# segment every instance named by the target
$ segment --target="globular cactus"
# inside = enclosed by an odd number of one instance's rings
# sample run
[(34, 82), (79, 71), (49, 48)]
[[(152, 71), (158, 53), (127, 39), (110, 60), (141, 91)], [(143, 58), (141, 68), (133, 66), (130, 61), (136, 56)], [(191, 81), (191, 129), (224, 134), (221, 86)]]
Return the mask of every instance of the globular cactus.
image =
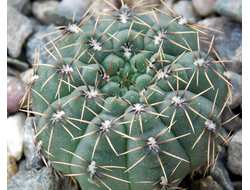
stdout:
[[(215, 149), (218, 144), (228, 141), (220, 134), (221, 125), (220, 116), (231, 94), (231, 85), (226, 76), (227, 72), (222, 60), (217, 61), (209, 56), (211, 51), (216, 52), (212, 47), (213, 39), (211, 40), (209, 50), (205, 53), (201, 51), (199, 34), (203, 28), (189, 24), (185, 18), (176, 14), (166, 17), (159, 21), (155, 13), (157, 9), (152, 7), (151, 13), (154, 17), (154, 21), (147, 16), (147, 12), (140, 12), (139, 8), (144, 8), (140, 1), (136, 6), (129, 8), (123, 2), (120, 10), (106, 1), (105, 2), (113, 9), (112, 13), (85, 14), (79, 22), (70, 24), (62, 29), (62, 34), (48, 44), (51, 48), (45, 48), (49, 54), (50, 58), (46, 64), (35, 64), (37, 72), (34, 76), (26, 95), (32, 96), (32, 112), (28, 108), (28, 113), (34, 113), (39, 120), (36, 138), (42, 145), (44, 155), (51, 161), (54, 168), (76, 178), (83, 189), (89, 190), (98, 189), (161, 189), (176, 188), (181, 181), (186, 175), (206, 162), (208, 167), (215, 163)], [(96, 15), (96, 23), (87, 22)], [(106, 18), (99, 19), (103, 14)]]

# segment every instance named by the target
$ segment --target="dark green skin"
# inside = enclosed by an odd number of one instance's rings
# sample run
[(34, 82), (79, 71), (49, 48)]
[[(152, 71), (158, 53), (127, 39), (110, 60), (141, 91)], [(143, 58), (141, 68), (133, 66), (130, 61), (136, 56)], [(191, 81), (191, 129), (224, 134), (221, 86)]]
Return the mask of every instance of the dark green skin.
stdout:
[[(133, 42), (132, 50), (150, 51), (150, 53), (140, 52), (132, 53), (130, 58), (126, 58), (123, 52), (96, 52), (94, 57), (106, 73), (112, 60), (110, 75), (110, 83), (102, 79), (97, 87), (99, 94), (111, 94), (101, 96), (105, 101), (97, 97), (87, 99), (86, 106), (82, 120), (98, 124), (103, 123), (99, 118), (117, 123), (132, 120), (134, 113), (128, 114), (116, 121), (115, 120), (132, 109), (132, 107), (114, 97), (117, 96), (127, 100), (132, 104), (141, 103), (146, 106), (146, 103), (133, 84), (140, 90), (145, 89), (156, 74), (153, 70), (147, 72), (147, 66), (145, 60), (156, 56), (160, 45), (155, 45), (152, 39), (139, 34)], [(157, 181), (164, 175), (156, 155), (153, 151), (144, 159), (127, 173), (123, 172), (130, 167), (148, 152), (148, 147), (137, 150), (118, 157), (111, 148), (104, 135), (102, 135), (95, 152), (93, 160), (100, 166), (122, 166), (126, 169), (113, 168), (109, 171), (98, 168), (102, 172), (130, 182), (128, 183), (109, 178), (99, 173), (98, 176), (112, 189), (132, 190), (137, 189), (151, 189), (161, 187), (159, 183), (153, 187), (152, 183), (137, 183), (141, 181)], [(173, 186), (177, 186), (186, 175), (207, 161), (208, 130), (192, 150), (194, 143), (205, 127), (205, 120), (187, 108), (187, 111), (194, 127), (194, 134), (189, 122), (182, 108), (178, 108), (171, 131), (166, 132), (156, 141), (159, 142), (186, 134), (190, 135), (159, 145), (159, 148), (190, 162), (182, 161), (172, 176), (168, 179), (170, 182), (179, 179)], [(59, 122), (56, 122), (49, 152), (54, 156), (49, 156), (44, 152), (45, 156), (52, 161), (54, 167), (58, 170), (68, 174), (86, 173), (88, 169), (70, 165), (72, 164), (87, 166), (89, 165), (78, 157), (80, 157), (90, 162), (96, 140), (100, 133), (93, 134), (80, 139), (71, 140), (72, 138)], [(40, 90), (44, 83), (57, 69), (39, 65), (39, 78), (34, 84), (32, 94), (33, 99), (32, 106), (33, 111), (50, 115), (54, 114), (53, 110), (48, 105), (35, 91), (47, 100), (56, 111), (59, 109), (59, 99), (55, 96), (62, 74), (58, 73)], [(216, 118), (223, 106), (228, 91), (226, 82), (208, 68), (205, 68), (214, 88), (187, 103), (200, 114), (208, 119), (212, 111), (213, 103), (217, 89), (219, 89), (218, 95), (212, 118)], [(174, 106), (161, 113), (170, 117), (158, 117), (150, 113), (142, 113), (143, 134), (141, 131), (138, 114), (133, 123), (131, 136), (144, 139), (157, 136), (166, 126), (169, 126), (175, 107)], [(164, 64), (165, 69), (185, 51), (184, 55), (173, 65), (172, 69), (183, 68), (190, 68), (178, 72), (179, 77), (188, 83), (197, 67), (192, 63), (196, 60), (191, 52), (165, 40), (162, 46), (166, 60), (171, 61)], [(100, 70), (93, 59), (88, 63), (91, 57), (86, 52), (80, 59), (73, 64), (73, 73), (74, 82), (70, 79), (70, 84), (86, 92), (87, 88), (77, 72), (76, 66), (91, 90), (95, 88), (96, 70), (80, 67), (87, 66)], [(164, 101), (160, 104), (144, 109), (155, 113), (159, 113), (172, 103), (170, 99), (177, 95), (177, 79), (170, 76), (169, 81), (175, 90), (174, 93), (166, 81), (162, 80), (153, 87), (162, 93), (155, 91), (147, 100), (149, 104)], [(81, 94), (77, 89), (70, 87), (70, 92), (67, 84), (62, 82), (60, 90), (60, 102), (61, 108), (65, 113), (66, 117), (80, 119), (83, 107), (84, 97), (77, 98), (64, 105), (68, 100)], [(124, 138), (119, 134), (109, 131), (108, 136), (118, 154), (122, 153), (137, 147), (147, 145), (145, 141)], [(100, 129), (99, 126), (74, 120), (69, 120), (82, 130), (79, 130), (66, 121), (61, 121), (74, 137), (78, 137)], [(117, 20), (99, 42), (103, 42), (116, 32), (115, 37), (126, 43), (127, 36), (132, 21), (123, 24)], [(200, 69), (198, 87), (196, 83), (196, 73), (183, 98), (188, 99), (210, 87), (202, 69)], [(188, 48), (183, 38), (185, 39), (198, 58), (197, 48), (197, 33), (191, 33), (187, 34), (168, 34), (168, 38)], [(100, 187), (89, 180), (90, 174), (76, 176), (81, 188), (86, 190), (103, 189), (107, 188), (94, 176), (95, 180)], [(159, 152), (159, 156), (164, 166), (165, 172), (169, 176), (180, 160)], [(139, 32), (154, 37), (155, 33), (146, 26), (134, 22), (129, 41)], [(70, 64), (78, 49), (79, 45), (59, 50), (66, 64)], [(61, 41), (58, 47), (62, 47), (79, 42), (88, 41), (85, 35), (80, 32), (70, 36), (67, 41)], [(43, 149), (48, 150), (52, 123), (36, 138), (43, 141)], [(174, 32), (195, 31), (188, 27), (179, 24), (177, 20), (168, 27), (167, 32)], [(102, 50), (113, 50), (122, 49), (120, 43), (114, 38), (103, 45)], [(113, 21), (106, 21), (96, 28), (96, 40)], [(130, 123), (112, 126), (112, 128), (128, 135)], [(81, 28), (90, 38), (93, 34), (94, 24), (85, 23)], [(36, 114), (39, 119), (38, 132), (50, 121), (50, 118)], [(138, 17), (159, 32), (159, 27), (146, 16), (138, 16)], [(179, 80), (179, 97), (183, 94), (187, 84)], [(212, 65), (223, 77), (223, 70), (221, 64), (217, 63)], [(169, 17), (159, 22), (163, 29), (173, 18)], [(47, 64), (58, 66), (55, 60), (51, 59)], [(80, 54), (90, 45), (82, 45)], [(222, 141), (216, 134), (216, 145)], [(150, 95), (153, 90), (147, 89), (146, 96)], [(109, 112), (97, 105), (95, 101), (106, 108)], [(161, 64), (157, 63), (154, 67), (161, 69)], [(53, 161), (68, 163), (68, 164), (53, 163)], [(79, 156), (73, 155), (61, 149), (69, 151)], [(55, 53), (58, 60), (62, 63), (60, 57)], [(89, 53), (93, 54), (94, 50), (90, 48)], [(207, 54), (203, 53), (201, 57), (205, 58)], [(120, 72), (118, 73), (117, 63), (119, 64)], [(128, 75), (128, 80), (121, 80)], [(131, 20), (139, 21), (131, 16)], [(135, 81), (130, 85), (128, 81)], [(135, 70), (135, 57), (137, 66)], [(62, 80), (67, 81), (67, 76)], [(220, 119), (215, 123), (220, 124)], [(210, 56), (207, 60), (213, 60)]]

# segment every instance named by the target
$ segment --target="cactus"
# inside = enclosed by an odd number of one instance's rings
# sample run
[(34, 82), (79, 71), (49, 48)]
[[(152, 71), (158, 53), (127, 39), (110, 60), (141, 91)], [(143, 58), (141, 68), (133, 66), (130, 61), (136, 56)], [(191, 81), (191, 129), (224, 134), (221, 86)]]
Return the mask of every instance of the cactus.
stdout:
[[(36, 138), (43, 150), (45, 157), (51, 161), (54, 168), (76, 178), (83, 189), (161, 189), (176, 188), (185, 176), (206, 162), (208, 168), (215, 163), (215, 146), (228, 141), (221, 134), (221, 125), (220, 116), (231, 94), (232, 85), (226, 76), (227, 71), (221, 59), (215, 60), (209, 56), (211, 50), (218, 56), (216, 52), (212, 47), (213, 39), (211, 40), (208, 52), (201, 52), (199, 33), (203, 31), (201, 26), (192, 25), (183, 17), (173, 12), (174, 16), (168, 15), (162, 20), (158, 20), (155, 12), (160, 11), (151, 6), (152, 20), (146, 15), (150, 12), (139, 12), (146, 6), (140, 3), (131, 8), (127, 7), (123, 2), (120, 10), (105, 0), (105, 2), (114, 10), (110, 13), (101, 13), (85, 14), (79, 22), (70, 24), (61, 28), (62, 34), (44, 46), (50, 57), (46, 64), (35, 63), (36, 72), (22, 101), (28, 96), (28, 106), (32, 95), (32, 110), (28, 107), (27, 114), (34, 113), (39, 120)], [(95, 16), (96, 20), (94, 24), (88, 21)]]

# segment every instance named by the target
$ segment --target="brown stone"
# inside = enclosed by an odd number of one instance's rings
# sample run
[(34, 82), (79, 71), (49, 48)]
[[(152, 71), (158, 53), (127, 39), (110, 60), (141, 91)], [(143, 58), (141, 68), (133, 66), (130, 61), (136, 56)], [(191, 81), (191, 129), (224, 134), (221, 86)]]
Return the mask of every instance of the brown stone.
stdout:
[(18, 169), (15, 158), (11, 155), (10, 155), (8, 151), (7, 152), (7, 181), (11, 179), (17, 172)]

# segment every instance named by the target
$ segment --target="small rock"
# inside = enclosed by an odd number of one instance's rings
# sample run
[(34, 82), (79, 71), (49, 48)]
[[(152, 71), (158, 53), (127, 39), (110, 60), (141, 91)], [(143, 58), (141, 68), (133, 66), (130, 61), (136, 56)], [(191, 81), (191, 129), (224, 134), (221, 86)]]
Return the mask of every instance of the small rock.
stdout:
[[(164, 0), (164, 2), (163, 0), (164, 4), (162, 3), (160, 3), (159, 7), (156, 8), (161, 9), (159, 10), (163, 11), (164, 13), (162, 13), (160, 12), (158, 13), (157, 11), (156, 14), (158, 19), (160, 20), (165, 18), (167, 14), (174, 15), (172, 13), (168, 8), (168, 7), (172, 9), (173, 7), (174, 0)], [(164, 5), (165, 3), (167, 5)]]
[(62, 0), (59, 5), (59, 6), (58, 10), (66, 12), (74, 12), (77, 6), (77, 11), (84, 13), (91, 5), (91, 0), (85, 0), (83, 4), (82, 1), (83, 0)]
[(236, 190), (242, 190), (242, 181), (235, 181), (234, 180), (233, 185), (235, 189)]
[[(221, 60), (226, 60), (235, 61), (233, 62), (224, 62), (224, 63), (229, 71), (233, 71), (240, 74), (242, 73), (242, 59), (238, 57), (241, 56), (240, 52), (240, 48), (242, 45), (242, 24), (232, 21), (226, 17), (222, 16), (222, 17), (207, 18), (198, 22), (197, 24), (218, 30), (224, 33), (224, 34), (219, 33), (211, 30), (204, 29), (202, 30), (208, 34), (208, 35), (200, 35), (209, 39), (211, 39), (207, 41), (211, 41), (213, 34), (214, 36), (213, 47), (218, 54), (220, 56)], [(209, 45), (209, 44), (204, 43), (200, 43), (202, 49), (206, 52), (208, 51)], [(212, 50), (209, 55), (216, 59), (216, 57)]]
[(33, 26), (31, 22), (27, 17), (23, 15), (14, 8), (9, 6), (7, 6), (7, 46), (8, 52), (11, 57), (17, 58), (20, 54), (22, 47), (27, 37), (31, 34), (33, 30)]
[(228, 71), (227, 74), (228, 78), (230, 79), (233, 86), (233, 89), (232, 102), (230, 101), (228, 101), (228, 105), (229, 105), (231, 109), (233, 109), (237, 107), (242, 104), (242, 75), (239, 74), (231, 71)]
[(226, 165), (229, 170), (234, 174), (238, 175), (242, 175), (242, 130), (243, 129), (239, 130), (231, 140), (228, 146), (228, 152), (227, 163)]
[(30, 12), (31, 8), (31, 4), (30, 0), (7, 0), (7, 5), (12, 7), (19, 11), (20, 12), (25, 15), (28, 15)]
[[(46, 17), (48, 18), (48, 22), (51, 23), (52, 23), (58, 26), (68, 26), (69, 23), (72, 23), (72, 20), (74, 12), (73, 10), (70, 12), (66, 12), (58, 10), (47, 10), (49, 11), (45, 12)], [(83, 15), (82, 13), (80, 17), (79, 16), (79, 12), (76, 16), (75, 22), (79, 20), (80, 20), (80, 19)]]
[(181, 13), (186, 19), (190, 19), (189, 22), (190, 23), (195, 23), (200, 19), (199, 16), (194, 10), (192, 3), (189, 1), (179, 1), (173, 5), (173, 9), (175, 11), (176, 9), (178, 14), (178, 12)]
[(11, 76), (7, 76), (7, 111), (10, 113), (14, 113), (18, 111), (19, 107), (19, 103), (25, 93), (26, 84), (19, 79), (15, 77)]
[(19, 190), (23, 189), (28, 190), (57, 190), (59, 189), (59, 185), (55, 177), (50, 171), (51, 170), (46, 167), (44, 167), (38, 171), (35, 169), (25, 171), (21, 171), (16, 174), (16, 175), (12, 177), (12, 179), (7, 182), (7, 186), (8, 190)]
[(234, 190), (234, 188), (230, 179), (229, 176), (228, 172), (223, 163), (222, 160), (220, 160), (218, 159), (214, 168), (213, 173), (212, 171), (211, 175), (216, 182), (221, 186), (223, 190)]
[[(242, 128), (242, 120), (239, 116), (235, 118), (229, 122), (223, 125), (223, 129), (224, 127), (227, 131), (231, 131), (235, 132)], [(222, 114), (222, 123), (229, 120), (230, 119), (236, 115), (228, 109), (226, 108), (225, 108)]]
[[(48, 26), (43, 26), (37, 27), (38, 31), (36, 32), (28, 38), (26, 45), (26, 56), (28, 60), (28, 61), (32, 66), (35, 62), (35, 57), (37, 62), (35, 63), (40, 63), (38, 64), (44, 63), (48, 61), (48, 53), (45, 52), (47, 52), (42, 46), (47, 43), (51, 40), (55, 38), (61, 34), (59, 33), (50, 35), (42, 37), (42, 36), (56, 31), (55, 27), (57, 27), (53, 24), (52, 24)], [(34, 53), (36, 48), (38, 52), (38, 47), (40, 47), (39, 60), (38, 59), (38, 55)], [(48, 46), (47, 48), (49, 48)], [(38, 38), (39, 37), (41, 38)]]
[(34, 15), (41, 23), (46, 24), (50, 24), (51, 22), (50, 20), (45, 13), (50, 10), (57, 10), (60, 3), (57, 1), (45, 1), (41, 2), (35, 1), (32, 4), (32, 12)]
[(26, 164), (26, 159), (21, 159), (18, 163), (18, 173), (23, 171), (27, 171)]
[[(57, 178), (54, 173), (51, 169), (44, 166), (39, 170), (34, 169), (34, 168), (30, 170), (26, 170), (23, 168), (22, 170), (18, 170), (18, 172), (12, 179), (7, 182), (7, 186), (8, 190), (60, 190), (74, 190), (79, 189), (70, 178), (72, 177), (65, 176), (62, 179), (61, 177)], [(25, 165), (25, 160), (22, 160), (22, 165)]]
[(20, 71), (18, 69), (11, 67), (8, 65), (7, 66), (7, 76), (10, 76), (18, 78), (20, 77)]
[(191, 188), (189, 189), (196, 190), (222, 190), (222, 189), (219, 184), (215, 181), (213, 179), (211, 176), (207, 176), (207, 177), (196, 181), (193, 183)]
[(33, 68), (29, 69), (21, 73), (20, 74), (20, 79), (26, 84), (30, 84), (28, 83), (32, 80), (30, 80), (33, 75), (33, 69), (31, 69)]
[[(218, 150), (218, 145), (216, 148), (216, 153), (215, 157), (217, 157), (217, 159), (215, 165), (213, 163), (208, 170), (206, 170), (207, 166), (207, 163), (204, 163), (200, 168), (200, 174), (204, 175), (205, 171), (207, 175), (208, 173), (213, 179), (213, 180), (217, 182), (223, 190), (234, 190), (232, 183), (227, 170), (225, 166), (224, 165), (225, 161), (227, 158), (227, 152), (225, 146), (220, 146)], [(223, 131), (222, 134), (225, 139), (227, 135), (228, 134), (223, 135)]]
[(10, 155), (8, 151), (7, 152), (7, 181), (8, 181), (16, 174), (18, 169), (15, 158), (11, 155)]
[(194, 6), (195, 10), (199, 15), (204, 17), (209, 15), (215, 12), (216, 10), (216, 4), (217, 0), (192, 0), (193, 8)]
[[(53, 8), (47, 9), (43, 11), (42, 15), (46, 21), (47, 24), (52, 23), (58, 26), (67, 26), (68, 24), (73, 22), (73, 16), (76, 9), (77, 7), (77, 9), (74, 22), (76, 22), (81, 19), (84, 14), (88, 9), (90, 7), (91, 1), (92, 0), (87, 0), (82, 3), (82, 0), (64, 0), (59, 3), (60, 2), (54, 2), (57, 4)], [(49, 4), (51, 2), (42, 2), (41, 3), (45, 4)], [(40, 2), (36, 2), (36, 3), (40, 3)]]
[(216, 5), (216, 10), (218, 13), (231, 19), (240, 22), (242, 22), (242, 1), (240, 0), (218, 0), (217, 4)]
[[(161, 3), (160, 0), (144, 0), (143, 3), (150, 5), (160, 4)], [(130, 7), (132, 7), (138, 4), (139, 1), (130, 0), (127, 0), (123, 2), (128, 5)], [(121, 1), (120, 0), (116, 0), (116, 2), (120, 4)], [(113, 3), (115, 3), (114, 0)]]
[(241, 64), (242, 64), (242, 46), (240, 46), (236, 49), (235, 54), (235, 56), (231, 59), (238, 62)]
[(27, 121), (24, 127), (24, 154), (26, 158), (26, 167), (27, 169), (36, 168), (36, 169), (40, 168), (45, 165), (44, 164), (42, 160), (37, 154), (37, 148), (34, 143), (34, 138), (36, 134), (34, 128), (34, 119), (36, 122), (36, 118), (34, 117), (30, 117)]
[(7, 127), (7, 147), (10, 154), (18, 161), (19, 161), (22, 155), (23, 149), (23, 141), (24, 127), (26, 116), (24, 113), (19, 112), (14, 115), (7, 118), (7, 124), (6, 129)]
[(20, 69), (21, 70), (25, 70), (29, 68), (29, 64), (25, 62), (21, 61), (17, 59), (12, 59), (14, 58), (7, 57), (7, 63), (11, 65)]
[[(90, 0), (89, 5), (92, 5), (94, 2), (94, 4), (91, 10), (90, 9), (90, 14), (94, 12), (94, 11), (99, 12), (106, 12), (111, 11), (114, 9), (104, 1), (100, 1)], [(119, 7), (117, 8), (121, 7), (120, 3), (122, 2), (118, 0), (109, 0), (108, 2), (110, 3), (116, 7)], [(100, 14), (99, 18), (101, 18), (101, 19), (106, 17), (106, 14), (105, 16)]]

